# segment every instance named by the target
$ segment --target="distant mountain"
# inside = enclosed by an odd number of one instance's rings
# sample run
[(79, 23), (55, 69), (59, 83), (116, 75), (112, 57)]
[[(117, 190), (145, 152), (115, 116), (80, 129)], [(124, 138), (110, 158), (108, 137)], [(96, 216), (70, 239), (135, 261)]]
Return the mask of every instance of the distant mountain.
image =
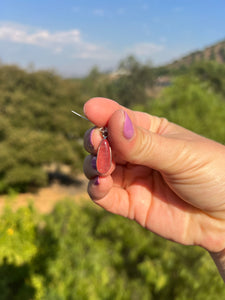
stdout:
[(180, 68), (189, 66), (194, 63), (202, 61), (215, 61), (219, 63), (225, 64), (225, 40), (223, 40), (202, 50), (195, 51), (169, 64), (169, 67), (176, 68)]

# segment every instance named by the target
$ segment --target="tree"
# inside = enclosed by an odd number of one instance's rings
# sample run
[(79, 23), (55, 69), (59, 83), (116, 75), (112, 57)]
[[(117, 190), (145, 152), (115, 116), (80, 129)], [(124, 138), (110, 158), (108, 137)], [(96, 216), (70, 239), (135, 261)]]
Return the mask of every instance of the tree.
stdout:
[(115, 99), (123, 105), (130, 107), (136, 103), (145, 103), (147, 99), (146, 89), (152, 86), (154, 82), (155, 75), (153, 69), (150, 65), (141, 64), (134, 56), (129, 56), (120, 62), (117, 72), (118, 76), (108, 84), (107, 89), (106, 89), (108, 93), (110, 98)]

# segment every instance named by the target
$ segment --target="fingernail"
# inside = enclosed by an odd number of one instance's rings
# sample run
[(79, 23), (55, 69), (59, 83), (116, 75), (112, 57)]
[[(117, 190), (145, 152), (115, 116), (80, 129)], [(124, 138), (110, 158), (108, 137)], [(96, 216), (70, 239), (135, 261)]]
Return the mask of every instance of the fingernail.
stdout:
[(88, 138), (86, 139), (84, 139), (84, 145), (86, 149), (88, 152), (92, 152), (94, 148), (94, 147), (92, 143), (93, 128), (92, 128), (87, 131), (88, 135)]
[(94, 181), (94, 185), (99, 185), (100, 181), (99, 180), (99, 176), (97, 176)]
[(125, 118), (123, 130), (123, 134), (126, 139), (131, 139), (133, 137), (134, 131), (133, 125), (127, 113), (124, 111)]
[(94, 156), (93, 157), (91, 161), (91, 165), (94, 170), (97, 170), (96, 164), (97, 158), (98, 157)]

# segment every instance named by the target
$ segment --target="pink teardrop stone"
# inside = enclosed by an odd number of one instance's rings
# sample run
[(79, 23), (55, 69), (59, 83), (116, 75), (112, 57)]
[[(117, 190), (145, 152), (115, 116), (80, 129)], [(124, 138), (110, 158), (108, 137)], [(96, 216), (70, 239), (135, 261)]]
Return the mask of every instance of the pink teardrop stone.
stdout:
[(103, 175), (106, 174), (109, 170), (111, 166), (112, 157), (111, 153), (111, 149), (109, 145), (109, 143), (107, 139), (103, 139), (100, 144), (98, 148), (96, 164), (97, 172)]

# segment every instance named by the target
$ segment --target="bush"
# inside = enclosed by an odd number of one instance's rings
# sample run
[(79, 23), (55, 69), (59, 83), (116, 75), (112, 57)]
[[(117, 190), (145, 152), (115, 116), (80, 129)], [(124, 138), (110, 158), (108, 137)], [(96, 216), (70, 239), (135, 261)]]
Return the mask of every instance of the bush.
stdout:
[(68, 200), (57, 205), (52, 213), (48, 215), (43, 219), (37, 216), (32, 206), (21, 209), (14, 213), (11, 209), (7, 208), (1, 218), (0, 225), (1, 238), (0, 249), (0, 277), (1, 299), (79, 299), (119, 299), (123, 300), (156, 299), (180, 300), (193, 299), (222, 299), (225, 295), (223, 282), (208, 254), (198, 247), (186, 247), (164, 240), (144, 229), (132, 221), (105, 212), (87, 205), (81, 207)]
[(165, 89), (159, 99), (156, 99), (149, 104), (148, 109), (144, 108), (144, 110), (154, 115), (168, 118), (168, 120), (178, 124), (193, 131), (222, 143), (225, 143), (225, 102), (222, 95), (213, 91), (210, 84), (207, 82), (202, 82), (195, 76), (184, 75), (177, 78), (170, 87)]
[(70, 165), (73, 173), (82, 171), (82, 161), (85, 153), (80, 144), (80, 139), (89, 125), (85, 122), (80, 126), (80, 120), (75, 118), (70, 111), (73, 109), (82, 110), (82, 100), (80, 84), (74, 80), (66, 80), (58, 76), (52, 72), (46, 72), (42, 71), (30, 73), (22, 70), (15, 66), (0, 66), (0, 105), (1, 109), (0, 128), (0, 140), (1, 144), (0, 155), (0, 193), (6, 192), (13, 188), (22, 191), (32, 188), (43, 186), (48, 183), (48, 177), (43, 167), (54, 163), (60, 165)]
[(32, 207), (30, 206), (26, 208), (19, 209), (17, 212), (13, 212), (10, 206), (7, 206), (3, 214), (0, 219), (0, 282), (1, 298), (2, 300), (15, 299), (31, 299), (35, 294), (35, 286), (32, 280), (35, 280), (35, 276), (32, 272), (32, 259), (37, 255), (36, 236), (36, 227), (35, 214)]

